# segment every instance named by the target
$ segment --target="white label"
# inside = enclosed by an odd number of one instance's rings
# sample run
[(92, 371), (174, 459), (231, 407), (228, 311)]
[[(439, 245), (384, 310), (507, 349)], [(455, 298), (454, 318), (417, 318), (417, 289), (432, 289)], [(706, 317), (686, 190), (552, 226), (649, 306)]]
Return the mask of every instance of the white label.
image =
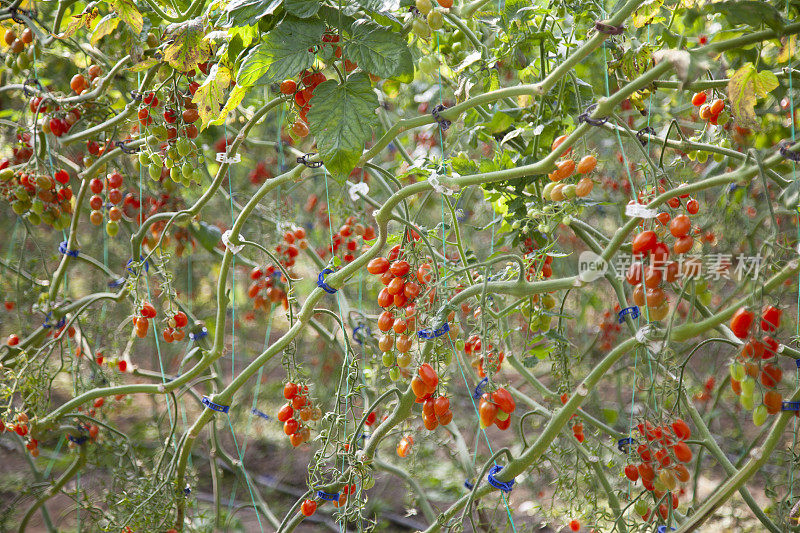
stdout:
[(232, 233), (232, 230), (227, 230), (222, 234), (221, 239), (226, 248), (231, 251), (231, 253), (235, 255), (244, 248), (244, 244), (235, 245), (230, 242), (230, 237)]
[(216, 161), (227, 164), (232, 164), (237, 163), (241, 161), (241, 155), (237, 153), (232, 158), (228, 157), (226, 153), (222, 152), (216, 153)]
[(627, 204), (625, 214), (629, 217), (644, 218), (644, 219), (656, 217), (657, 211), (653, 209), (650, 209), (643, 205), (636, 203)]
[(359, 194), (360, 193), (365, 196), (369, 193), (369, 185), (363, 182), (359, 183), (351, 184), (349, 188), (349, 195), (352, 201), (357, 201), (360, 199)]

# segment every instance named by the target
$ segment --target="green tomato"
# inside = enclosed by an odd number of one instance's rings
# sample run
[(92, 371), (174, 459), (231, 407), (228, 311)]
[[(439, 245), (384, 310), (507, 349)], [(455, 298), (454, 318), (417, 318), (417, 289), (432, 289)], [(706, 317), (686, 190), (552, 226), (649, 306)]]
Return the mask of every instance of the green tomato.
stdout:
[(460, 339), (456, 340), (455, 345), (456, 349), (463, 352), (465, 348), (465, 342), (463, 339), (459, 338)]
[(8, 181), (13, 178), (14, 174), (14, 171), (10, 168), (6, 168), (0, 171), (0, 181)]
[(391, 381), (395, 382), (399, 380), (400, 378), (400, 371), (398, 367), (395, 367), (389, 370), (389, 377)]
[(16, 61), (16, 65), (20, 70), (24, 70), (27, 69), (30, 63), (30, 60), (27, 55), (23, 53), (18, 55)]
[(184, 178), (189, 178), (191, 177), (194, 170), (194, 168), (191, 163), (190, 164), (187, 160), (181, 167), (181, 173)]
[(109, 220), (106, 225), (106, 233), (111, 237), (112, 237), (116, 236), (119, 231), (119, 226), (118, 222)]
[(755, 380), (751, 377), (747, 376), (741, 382), (741, 396), (749, 397), (753, 396), (756, 384)]
[(139, 164), (143, 167), (148, 167), (150, 164), (150, 158), (149, 154), (145, 151), (141, 151), (138, 155)]
[(544, 308), (549, 310), (556, 306), (557, 300), (552, 294), (547, 293), (542, 296), (541, 302)]
[(195, 168), (192, 175), (192, 181), (199, 184), (201, 182), (203, 175), (201, 171), (199, 169)]
[(645, 500), (640, 499), (635, 502), (634, 506), (634, 510), (637, 515), (641, 516), (645, 515), (648, 511), (649, 507)]
[(717, 119), (717, 123), (720, 127), (724, 127), (728, 122), (730, 118), (730, 114), (727, 110), (723, 110), (718, 116)]
[(548, 331), (550, 328), (552, 317), (553, 316), (547, 315), (542, 315), (539, 319), (539, 323), (540, 329), (544, 331)]
[(718, 153), (714, 153), (713, 156), (714, 161), (718, 163), (722, 162), (724, 160), (725, 156), (724, 154)]
[(420, 19), (415, 18), (412, 23), (412, 30), (418, 37), (423, 38), (428, 38), (430, 35), (430, 28), (425, 22)]
[(739, 363), (733, 363), (730, 367), (730, 371), (731, 377), (737, 381), (741, 381), (745, 378), (746, 374), (744, 366)]
[(427, 15), (433, 8), (431, 0), (416, 0), (416, 7), (419, 12), (423, 15)]
[[(434, 9), (425, 17), (428, 22), (428, 26), (430, 26), (433, 31), (441, 30), (444, 25), (444, 16), (441, 11), (438, 11)], [(455, 53), (455, 45), (453, 45), (453, 53)]]
[(184, 157), (188, 155), (193, 149), (193, 145), (187, 138), (182, 138), (178, 140), (176, 147), (178, 155)]
[(40, 215), (36, 213), (31, 211), (32, 212), (29, 212), (27, 216), (28, 220), (32, 225), (37, 226), (41, 223), (41, 219)]
[(67, 213), (62, 213), (59, 219), (59, 220), (63, 228), (69, 227), (69, 226), (71, 222), (71, 215)]
[(153, 152), (150, 156), (150, 160), (152, 165), (159, 167), (163, 166), (163, 161), (162, 157), (158, 154)]
[(395, 362), (395, 358), (393, 354), (394, 353), (389, 352), (382, 354), (382, 363), (385, 367), (389, 368), (393, 366)]
[(760, 426), (764, 424), (768, 417), (768, 412), (767, 407), (763, 404), (756, 406), (752, 414), (753, 422), (756, 426)]
[(166, 127), (163, 125), (156, 125), (151, 128), (151, 132), (160, 142), (164, 142), (167, 140), (168, 134)]
[(698, 151), (696, 156), (696, 160), (700, 163), (705, 163), (708, 159), (708, 153), (704, 151)]
[(14, 56), (11, 54), (7, 54), (5, 58), (5, 66), (13, 70), (13, 67), (16, 65)]
[[(48, 211), (45, 211), (45, 212), (41, 214), (41, 218), (44, 223), (48, 225), (53, 225), (55, 221), (55, 217), (53, 216), (52, 212)], [(12, 207), (13, 209), (13, 205), (12, 203)]]
[(32, 212), (38, 215), (41, 215), (44, 211), (44, 203), (40, 200), (41, 199), (35, 198), (31, 204), (31, 208), (30, 208)]
[(567, 185), (562, 188), (562, 192), (566, 198), (571, 200), (576, 198), (577, 196), (576, 192), (576, 187), (574, 184), (570, 184), (568, 185)]
[(405, 353), (399, 353), (397, 356), (397, 365), (400, 367), (405, 368), (409, 366), (412, 360), (412, 355), (409, 351)]
[(375, 479), (371, 476), (367, 476), (363, 478), (362, 482), (362, 486), (363, 490), (368, 490), (372, 488), (375, 484)]
[(14, 191), (14, 194), (18, 200), (25, 202), (29, 201), (30, 197), (26, 189), (22, 186), (18, 186)]
[(557, 184), (556, 182), (548, 182), (543, 189), (542, 192), (541, 196), (543, 200), (547, 201), (551, 200), (551, 192), (553, 189)]
[(712, 295), (710, 291), (707, 291), (700, 294), (698, 294), (698, 300), (704, 305), (710, 305), (712, 299)]
[(161, 173), (161, 165), (155, 166), (157, 165), (153, 165), (149, 167), (148, 168), (148, 174), (152, 180), (157, 181), (160, 179)]
[(170, 169), (170, 178), (176, 183), (180, 181), (181, 177), (180, 171), (177, 167), (173, 166)]

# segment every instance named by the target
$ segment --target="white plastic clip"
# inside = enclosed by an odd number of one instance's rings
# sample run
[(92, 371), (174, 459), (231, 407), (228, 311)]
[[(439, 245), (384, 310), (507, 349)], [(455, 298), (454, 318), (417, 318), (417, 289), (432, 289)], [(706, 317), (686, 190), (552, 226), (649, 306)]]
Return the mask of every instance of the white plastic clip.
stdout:
[(357, 201), (360, 199), (359, 194), (360, 193), (365, 196), (366, 196), (369, 191), (369, 185), (364, 182), (359, 183), (354, 183), (349, 186), (349, 195), (352, 201)]
[(453, 191), (441, 185), (439, 180), (439, 176), (437, 172), (433, 171), (430, 175), (427, 180), (435, 191), (441, 194), (452, 195)]
[(237, 163), (241, 161), (241, 155), (237, 153), (233, 157), (229, 157), (225, 152), (218, 152), (215, 157), (218, 162), (225, 164), (232, 164)]
[(221, 239), (226, 248), (231, 251), (231, 253), (235, 255), (244, 248), (244, 244), (235, 245), (230, 242), (230, 237), (232, 233), (232, 230), (227, 230), (222, 234)]
[(652, 218), (656, 217), (657, 211), (653, 209), (649, 209), (643, 205), (636, 203), (630, 203), (626, 205), (625, 215), (629, 217), (636, 217), (645, 219)]

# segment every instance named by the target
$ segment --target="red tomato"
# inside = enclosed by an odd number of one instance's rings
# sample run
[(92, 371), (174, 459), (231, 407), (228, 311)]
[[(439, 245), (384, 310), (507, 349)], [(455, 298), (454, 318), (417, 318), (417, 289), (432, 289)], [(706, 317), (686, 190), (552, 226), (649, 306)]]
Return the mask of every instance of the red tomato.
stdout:
[(734, 334), (736, 336), (741, 339), (747, 338), (754, 319), (753, 313), (744, 307), (740, 307), (735, 313), (731, 319), (730, 324), (730, 328)]
[(761, 326), (762, 330), (770, 332), (775, 331), (780, 325), (782, 310), (774, 306), (769, 305), (764, 307), (762, 314)]
[(634, 255), (646, 253), (651, 251), (656, 247), (657, 241), (657, 236), (655, 232), (651, 230), (647, 230), (640, 233), (633, 239), (632, 248), (632, 252)]

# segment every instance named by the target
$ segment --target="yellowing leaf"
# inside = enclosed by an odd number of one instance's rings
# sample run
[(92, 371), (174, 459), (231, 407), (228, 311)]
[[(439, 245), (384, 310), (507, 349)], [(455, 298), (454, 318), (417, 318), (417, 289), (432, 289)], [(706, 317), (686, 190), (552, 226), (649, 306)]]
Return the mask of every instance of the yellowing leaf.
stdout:
[(133, 29), (136, 34), (140, 34), (143, 29), (143, 17), (132, 1), (133, 0), (113, 0), (111, 3), (112, 8), (119, 16), (123, 20)]
[(104, 37), (112, 33), (116, 28), (121, 20), (117, 15), (109, 14), (102, 18), (95, 27), (90, 40), (91, 44), (95, 45)]
[(242, 101), (249, 88), (237, 85), (236, 85), (231, 92), (225, 105), (216, 119), (210, 121), (210, 124), (217, 125), (223, 124), (228, 114), (239, 105)]
[(209, 42), (203, 40), (203, 23), (202, 18), (196, 18), (185, 22), (168, 26), (166, 30), (167, 38), (172, 41), (164, 51), (164, 59), (175, 69), (181, 72), (187, 72), (196, 68), (198, 64), (206, 61), (211, 56), (211, 46)]
[(90, 28), (93, 20), (98, 16), (98, 8), (93, 9), (73, 16), (69, 19), (69, 22), (62, 32), (54, 37), (58, 39), (62, 39), (70, 37), (76, 34), (79, 29), (83, 27)]
[(777, 60), (780, 64), (788, 61), (795, 57), (797, 52), (796, 45), (796, 37), (794, 34), (783, 40), (783, 46)]
[(223, 65), (214, 65), (203, 84), (196, 91), (192, 101), (198, 105), (198, 110), (201, 121), (201, 129), (205, 129), (212, 120), (217, 119), (224, 99), (225, 93), (230, 84), (231, 78), (231, 72), (229, 68)]
[(658, 13), (663, 4), (663, 0), (645, 0), (633, 14), (633, 23), (636, 28), (640, 28), (651, 23)]
[(746, 63), (731, 77), (728, 86), (728, 92), (732, 113), (740, 126), (759, 130), (759, 125), (756, 120), (755, 107), (758, 98), (762, 98), (778, 86), (778, 81), (775, 75), (769, 71), (758, 72), (752, 63)]

